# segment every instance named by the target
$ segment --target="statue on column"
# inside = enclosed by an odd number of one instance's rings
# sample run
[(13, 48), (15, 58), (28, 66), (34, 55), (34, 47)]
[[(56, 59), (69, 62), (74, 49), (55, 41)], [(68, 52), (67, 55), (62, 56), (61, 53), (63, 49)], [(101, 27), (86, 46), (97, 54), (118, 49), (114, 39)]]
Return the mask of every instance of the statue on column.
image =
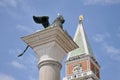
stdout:
[[(55, 19), (51, 25), (50, 25), (49, 21), (49, 17), (47, 16), (42, 16), (36, 17), (38, 16), (33, 16), (33, 21), (34, 19), (35, 23), (40, 24), (42, 24), (44, 28), (51, 27), (59, 27), (63, 28), (62, 24), (66, 21), (64, 20), (63, 16), (58, 13), (58, 15), (56, 19)], [(27, 45), (27, 46), (22, 53), (18, 55), (18, 57), (22, 56), (26, 51), (29, 47), (29, 45)]]
[(40, 24), (42, 24), (44, 28), (51, 27), (58, 27), (58, 26), (62, 28), (63, 28), (62, 25), (65, 21), (62, 15), (58, 14), (58, 17), (54, 20), (52, 24), (50, 25), (49, 21), (49, 17), (47, 16), (40, 16), (36, 17), (38, 16), (33, 16), (33, 21), (34, 19), (35, 23)]

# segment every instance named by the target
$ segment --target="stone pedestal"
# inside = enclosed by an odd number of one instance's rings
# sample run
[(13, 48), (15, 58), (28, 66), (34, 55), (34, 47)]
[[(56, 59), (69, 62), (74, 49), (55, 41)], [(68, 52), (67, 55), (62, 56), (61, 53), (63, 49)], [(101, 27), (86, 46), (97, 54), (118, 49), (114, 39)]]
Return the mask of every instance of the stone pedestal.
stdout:
[(38, 64), (39, 70), (39, 80), (60, 80), (60, 71), (62, 66), (61, 63), (66, 54), (71, 51), (79, 47), (74, 43), (74, 42), (70, 36), (62, 29), (59, 27), (51, 27), (47, 28), (43, 30), (27, 36), (21, 38), (35, 51), (35, 52), (39, 60)]

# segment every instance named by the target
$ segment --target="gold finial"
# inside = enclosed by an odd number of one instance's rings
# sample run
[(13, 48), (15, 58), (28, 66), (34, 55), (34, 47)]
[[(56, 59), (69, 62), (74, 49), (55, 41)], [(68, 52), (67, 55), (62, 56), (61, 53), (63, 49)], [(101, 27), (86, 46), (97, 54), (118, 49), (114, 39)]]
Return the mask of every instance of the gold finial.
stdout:
[(80, 15), (79, 18), (79, 20), (83, 20), (84, 19), (83, 15)]

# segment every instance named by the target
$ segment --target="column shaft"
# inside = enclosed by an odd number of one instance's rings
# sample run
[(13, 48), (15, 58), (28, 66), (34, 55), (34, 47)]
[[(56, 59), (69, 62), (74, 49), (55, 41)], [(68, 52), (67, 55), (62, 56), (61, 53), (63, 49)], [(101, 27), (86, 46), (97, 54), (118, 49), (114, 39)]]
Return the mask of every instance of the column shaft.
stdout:
[(60, 80), (60, 71), (62, 66), (61, 65), (59, 62), (50, 60), (46, 60), (48, 61), (43, 61), (38, 64), (39, 70), (39, 80)]

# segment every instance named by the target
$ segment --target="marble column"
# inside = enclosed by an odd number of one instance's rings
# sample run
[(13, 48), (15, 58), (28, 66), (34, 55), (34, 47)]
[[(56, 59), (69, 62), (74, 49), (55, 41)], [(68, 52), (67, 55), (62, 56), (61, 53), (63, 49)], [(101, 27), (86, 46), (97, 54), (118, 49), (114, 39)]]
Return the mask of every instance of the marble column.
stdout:
[(59, 27), (49, 27), (45, 29), (40, 31), (24, 37), (21, 38), (33, 49), (37, 56), (39, 60), (38, 62), (39, 74), (39, 80), (60, 80), (60, 72), (62, 65), (61, 66), (63, 58), (65, 57), (67, 53), (77, 48), (78, 48), (78, 47), (74, 41), (72, 39), (63, 29), (58, 26)]

